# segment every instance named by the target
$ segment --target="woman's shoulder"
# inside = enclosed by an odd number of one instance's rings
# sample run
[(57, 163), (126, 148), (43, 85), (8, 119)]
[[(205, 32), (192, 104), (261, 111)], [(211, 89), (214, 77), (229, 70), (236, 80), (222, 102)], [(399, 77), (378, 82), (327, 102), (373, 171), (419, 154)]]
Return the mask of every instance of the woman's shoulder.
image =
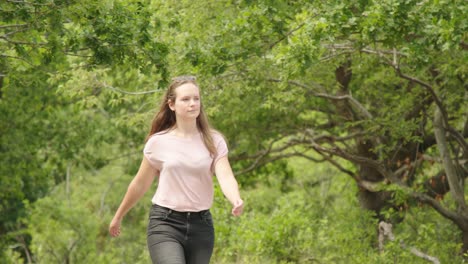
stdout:
[(162, 137), (168, 135), (170, 131), (171, 130), (162, 130), (164, 131), (160, 131), (153, 134), (152, 136), (158, 137)]
[(160, 131), (153, 134), (149, 136), (147, 142), (153, 142), (168, 135), (168, 130), (163, 130), (165, 131)]
[(212, 128), (210, 131), (212, 136), (215, 137), (223, 137), (224, 139), (224, 136), (221, 132), (217, 130)]
[(215, 129), (211, 129), (211, 134), (213, 138), (214, 142), (224, 141), (225, 142), (227, 141), (224, 135), (219, 131)]

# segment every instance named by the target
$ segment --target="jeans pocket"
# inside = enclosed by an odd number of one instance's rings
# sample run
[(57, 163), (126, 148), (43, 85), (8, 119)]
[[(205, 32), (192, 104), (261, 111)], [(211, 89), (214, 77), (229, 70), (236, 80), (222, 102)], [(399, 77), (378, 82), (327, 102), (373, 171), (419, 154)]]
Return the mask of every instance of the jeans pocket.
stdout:
[(212, 216), (210, 212), (211, 211), (205, 211), (207, 212), (203, 213), (201, 217), (204, 223), (209, 226), (212, 227), (213, 225), (213, 221)]
[(170, 213), (170, 211), (169, 209), (158, 206), (153, 205), (150, 211), (149, 218), (150, 222), (152, 220), (166, 220), (168, 217)]
[(150, 211), (148, 224), (147, 227), (147, 235), (149, 235), (155, 232), (157, 232), (158, 228), (167, 220), (170, 213), (169, 209), (159, 207), (157, 206), (153, 206)]

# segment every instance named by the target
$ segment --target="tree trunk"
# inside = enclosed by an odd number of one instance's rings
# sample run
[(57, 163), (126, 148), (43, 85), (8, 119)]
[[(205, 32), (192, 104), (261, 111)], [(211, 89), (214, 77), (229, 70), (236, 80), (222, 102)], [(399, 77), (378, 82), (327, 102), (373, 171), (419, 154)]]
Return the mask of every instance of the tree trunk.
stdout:
[(438, 107), (435, 112), (434, 121), (434, 131), (436, 138), (437, 144), (443, 163), (449, 185), (451, 193), (457, 205), (457, 211), (463, 214), (467, 215), (468, 211), (466, 205), (464, 197), (463, 184), (463, 178), (457, 174), (457, 170), (456, 170), (451, 158), (450, 152), (447, 146), (448, 146), (447, 139), (446, 139), (442, 113)]

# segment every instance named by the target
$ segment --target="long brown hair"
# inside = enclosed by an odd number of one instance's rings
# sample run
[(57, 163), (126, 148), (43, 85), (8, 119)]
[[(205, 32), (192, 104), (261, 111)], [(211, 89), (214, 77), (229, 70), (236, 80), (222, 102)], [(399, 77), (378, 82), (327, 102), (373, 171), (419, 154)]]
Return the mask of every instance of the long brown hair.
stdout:
[[(168, 130), (174, 127), (176, 123), (176, 117), (174, 112), (170, 109), (169, 104), (171, 102), (175, 102), (176, 98), (176, 88), (187, 83), (192, 83), (200, 89), (194, 76), (180, 76), (172, 79), (172, 81), (167, 90), (161, 102), (159, 111), (158, 111), (153, 119), (150, 131), (146, 138), (145, 142), (154, 134), (163, 131)], [(204, 143), (213, 158), (217, 155), (217, 150), (211, 133), (216, 130), (214, 130), (209, 123), (208, 118), (204, 110), (202, 103), (200, 99), (200, 113), (196, 120), (197, 128), (201, 132)]]

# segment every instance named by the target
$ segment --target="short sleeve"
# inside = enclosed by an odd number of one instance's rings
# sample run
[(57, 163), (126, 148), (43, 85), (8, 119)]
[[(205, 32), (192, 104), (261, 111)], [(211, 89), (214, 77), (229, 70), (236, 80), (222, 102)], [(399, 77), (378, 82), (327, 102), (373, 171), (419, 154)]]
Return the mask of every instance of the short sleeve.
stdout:
[(227, 144), (224, 138), (221, 134), (217, 133), (214, 133), (213, 136), (213, 140), (215, 144), (217, 150), (217, 154), (215, 158), (214, 159), (213, 165), (215, 165), (219, 159), (228, 155), (228, 149)]
[(158, 163), (156, 162), (155, 155), (154, 155), (156, 151), (156, 141), (157, 137), (155, 136), (153, 136), (149, 138), (144, 147), (143, 152), (144, 156), (154, 168), (158, 169)]

